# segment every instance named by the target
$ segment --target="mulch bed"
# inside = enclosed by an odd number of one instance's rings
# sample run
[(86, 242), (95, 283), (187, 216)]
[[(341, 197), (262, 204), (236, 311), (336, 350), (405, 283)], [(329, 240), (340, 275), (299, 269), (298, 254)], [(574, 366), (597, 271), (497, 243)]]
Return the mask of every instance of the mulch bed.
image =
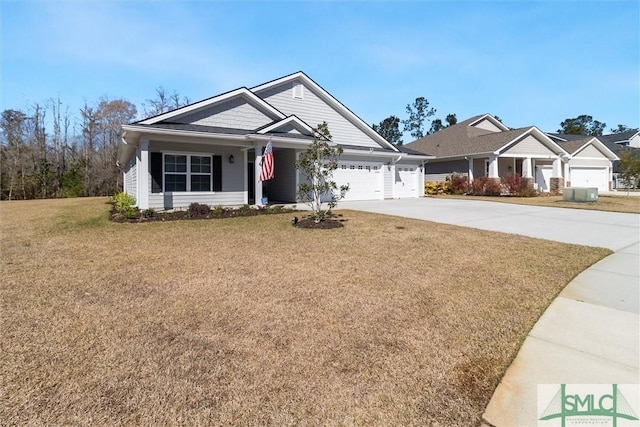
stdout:
[[(156, 212), (151, 210), (143, 211), (135, 211), (135, 217), (129, 218), (117, 210), (114, 205), (110, 212), (110, 220), (119, 223), (133, 223), (182, 220), (193, 220), (216, 219), (275, 214), (294, 213), (299, 212), (295, 210), (276, 205), (275, 206), (254, 208), (246, 206), (238, 208), (216, 208), (208, 210), (201, 205), (197, 206), (197, 209), (180, 210), (176, 211)], [(332, 229), (344, 227), (345, 219), (341, 219), (342, 215), (329, 214), (326, 219), (316, 223), (311, 217), (303, 217), (293, 216), (291, 221), (293, 226), (305, 229)]]
[(110, 212), (110, 220), (119, 223), (129, 223), (150, 222), (163, 221), (216, 219), (250, 216), (279, 214), (296, 212), (296, 210), (277, 206), (254, 208), (247, 207), (233, 208), (216, 208), (209, 210), (200, 208), (191, 210), (169, 211), (164, 212), (146, 211), (136, 211), (135, 217), (128, 218), (122, 213), (117, 211), (114, 204)]

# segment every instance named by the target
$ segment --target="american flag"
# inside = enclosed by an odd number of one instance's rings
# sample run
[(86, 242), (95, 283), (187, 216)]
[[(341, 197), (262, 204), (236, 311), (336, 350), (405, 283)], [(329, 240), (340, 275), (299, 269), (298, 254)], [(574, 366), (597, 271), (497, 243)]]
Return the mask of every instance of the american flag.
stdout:
[(271, 139), (269, 139), (264, 152), (262, 159), (261, 171), (260, 176), (260, 181), (266, 181), (274, 178), (274, 166), (273, 149)]

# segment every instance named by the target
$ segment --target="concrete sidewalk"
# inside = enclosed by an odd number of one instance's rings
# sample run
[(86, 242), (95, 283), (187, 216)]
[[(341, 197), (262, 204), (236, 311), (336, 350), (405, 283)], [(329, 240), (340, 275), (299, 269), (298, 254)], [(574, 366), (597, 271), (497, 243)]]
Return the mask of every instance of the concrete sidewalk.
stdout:
[(494, 202), (422, 198), (380, 201), (342, 202), (338, 207), (400, 216), (520, 235), (588, 246), (605, 247), (615, 252), (578, 275), (552, 303), (531, 330), (495, 392), (484, 414), (484, 422), (497, 427), (538, 426), (537, 384), (640, 384), (640, 215), (571, 209), (528, 206)]

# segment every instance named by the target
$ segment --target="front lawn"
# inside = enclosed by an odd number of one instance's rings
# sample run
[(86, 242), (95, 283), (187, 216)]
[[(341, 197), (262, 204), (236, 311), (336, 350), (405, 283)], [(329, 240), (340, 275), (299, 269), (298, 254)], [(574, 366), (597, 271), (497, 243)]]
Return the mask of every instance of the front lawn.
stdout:
[(575, 275), (606, 255), (609, 251), (394, 217), (338, 210), (345, 227), (331, 230), (311, 230), (292, 227), (289, 214), (225, 219), (124, 224), (109, 222), (107, 199), (69, 199), (0, 203), (1, 293), (1, 389), (0, 418), (7, 425), (471, 425), (478, 423), (495, 387), (530, 329), (554, 297)]
[(545, 195), (534, 197), (514, 197), (492, 196), (443, 195), (429, 196), (428, 197), (461, 199), (470, 200), (480, 200), (529, 205), (593, 210), (606, 211), (625, 213), (636, 213), (640, 214), (640, 197), (636, 196), (605, 196), (599, 195), (597, 202), (580, 203), (574, 202), (565, 202), (562, 195), (551, 196)]

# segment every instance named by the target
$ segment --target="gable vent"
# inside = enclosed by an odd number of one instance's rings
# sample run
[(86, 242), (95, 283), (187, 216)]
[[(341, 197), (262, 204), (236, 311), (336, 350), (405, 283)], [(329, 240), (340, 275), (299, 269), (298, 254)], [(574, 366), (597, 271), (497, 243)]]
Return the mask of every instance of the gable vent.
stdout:
[(295, 99), (303, 99), (304, 97), (304, 87), (301, 83), (295, 82), (293, 84), (293, 89), (292, 91), (294, 100)]

